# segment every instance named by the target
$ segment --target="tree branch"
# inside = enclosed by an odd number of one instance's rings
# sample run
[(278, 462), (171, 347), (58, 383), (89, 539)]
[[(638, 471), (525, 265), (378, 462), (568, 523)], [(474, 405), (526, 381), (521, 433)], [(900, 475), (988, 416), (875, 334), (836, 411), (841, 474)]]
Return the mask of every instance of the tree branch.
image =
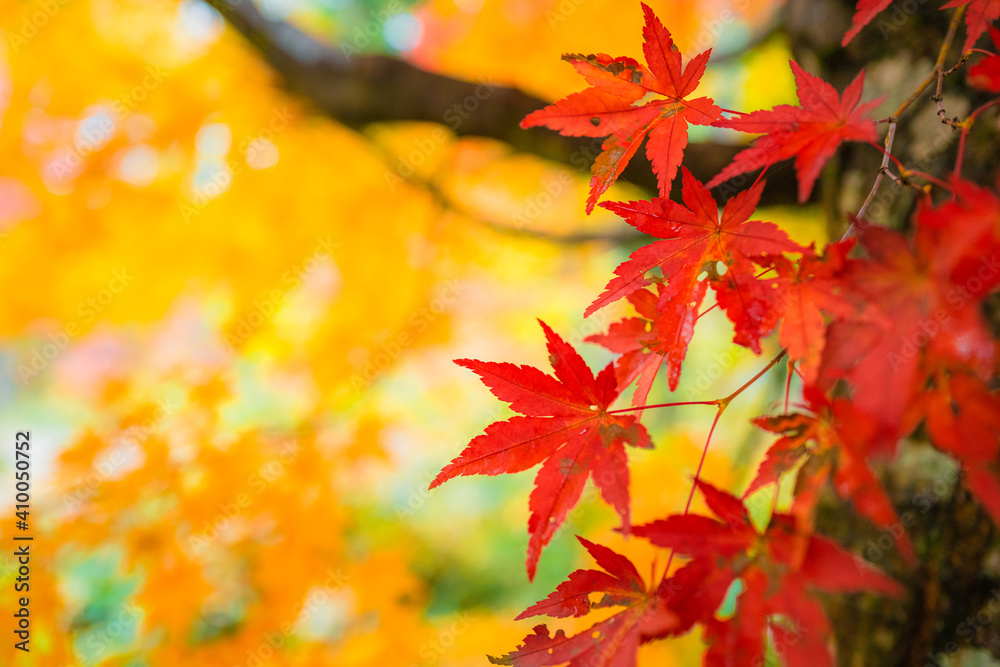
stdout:
[[(351, 57), (309, 35), (289, 23), (265, 18), (251, 0), (207, 0), (240, 34), (256, 48), (284, 82), (288, 90), (311, 101), (319, 111), (350, 128), (359, 130), (372, 122), (423, 121), (447, 125), (459, 136), (481, 136), (504, 141), (514, 149), (587, 170), (600, 150), (601, 139), (565, 137), (544, 128), (520, 129), (520, 119), (549, 103), (512, 87), (465, 81), (423, 70), (397, 58), (375, 55)], [(714, 142), (691, 143), (685, 153), (685, 164), (699, 180), (707, 181), (727, 165), (742, 147)], [(634, 156), (621, 178), (651, 193), (656, 191), (656, 180), (648, 160), (641, 153)], [(792, 177), (784, 180), (772, 179), (762, 198), (762, 205), (795, 203), (797, 185)]]

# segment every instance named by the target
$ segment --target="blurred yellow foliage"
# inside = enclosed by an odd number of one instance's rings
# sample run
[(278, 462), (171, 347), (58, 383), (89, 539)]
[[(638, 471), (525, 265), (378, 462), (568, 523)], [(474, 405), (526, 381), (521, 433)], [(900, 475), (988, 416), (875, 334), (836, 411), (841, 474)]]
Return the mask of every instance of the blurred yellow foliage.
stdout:
[[(531, 626), (510, 619), (585, 558), (571, 546), (548, 556), (552, 576), (528, 589), (522, 571), (526, 479), (480, 489), (474, 481), (427, 495), (429, 474), (499, 413), (487, 391), (447, 361), (457, 355), (546, 365), (534, 315), (544, 318), (576, 345), (611, 322), (604, 313), (581, 325), (580, 314), (605, 281), (621, 251), (593, 245), (562, 245), (530, 236), (622, 229), (609, 214), (581, 215), (587, 178), (486, 140), (458, 139), (442, 125), (372, 126), (363, 137), (321, 117), (282, 90), (261, 57), (203, 5), (188, 0), (0, 0), (6, 40), (0, 63), (0, 280), (11, 287), (0, 302), (0, 332), (8, 342), (6, 362), (18, 395), (7, 424), (29, 415), (50, 456), (39, 455), (33, 525), (38, 534), (32, 573), (33, 653), (13, 658), (14, 665), (476, 665), (515, 646)], [(565, 51), (640, 55), (640, 7), (595, 0), (432, 0), (414, 8), (427, 30), (415, 61), (461, 77), (515, 85), (551, 99), (579, 88), (578, 76), (558, 58)], [(635, 517), (646, 521), (683, 502), (704, 434), (691, 426), (634, 467)], [(492, 576), (507, 588), (502, 609), (488, 609), (489, 590), (460, 609), (436, 603), (431, 559), (472, 567), (485, 541), (501, 550)], [(739, 18), (757, 25), (774, 2), (726, 4), (690, 0), (654, 7), (677, 34), (714, 37)], [(688, 664), (699, 639), (650, 648), (649, 664)], [(644, 567), (653, 552), (635, 541), (616, 541), (606, 512), (592, 525)], [(13, 607), (13, 569), (0, 576), (0, 609)], [(725, 482), (724, 455), (711, 455), (707, 476)], [(597, 349), (585, 352), (593, 363), (608, 362)], [(699, 36), (682, 49), (712, 46)]]

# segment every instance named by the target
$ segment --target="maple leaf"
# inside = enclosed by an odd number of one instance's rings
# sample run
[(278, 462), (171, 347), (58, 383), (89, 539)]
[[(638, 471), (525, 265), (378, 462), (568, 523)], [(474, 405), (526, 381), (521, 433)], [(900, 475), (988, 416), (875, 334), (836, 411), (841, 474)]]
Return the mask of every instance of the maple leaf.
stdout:
[(775, 257), (772, 265), (778, 274), (773, 283), (781, 295), (774, 303), (782, 319), (778, 340), (785, 347), (791, 360), (796, 361), (804, 383), (808, 385), (815, 381), (825, 343), (826, 321), (824, 315), (849, 317), (855, 314), (855, 305), (851, 300), (840, 277), (848, 261), (847, 255), (855, 244), (851, 241), (827, 245), (822, 256), (803, 255), (796, 264), (783, 257)]
[[(516, 620), (544, 614), (556, 618), (583, 616), (593, 609), (620, 607), (624, 609), (575, 636), (567, 636), (561, 629), (551, 636), (546, 625), (537, 625), (516, 651), (499, 658), (489, 657), (491, 663), (521, 667), (542, 667), (567, 663), (572, 667), (634, 667), (638, 646), (644, 642), (686, 632), (696, 623), (708, 620), (721, 603), (729, 585), (729, 579), (706, 562), (693, 563), (681, 568), (654, 587), (648, 587), (631, 561), (609, 549), (576, 536), (603, 570), (577, 570), (550, 595), (521, 613)], [(597, 602), (590, 599), (595, 593), (602, 596)]]
[(581, 92), (575, 93), (527, 116), (521, 123), (522, 128), (545, 126), (570, 136), (609, 137), (602, 143), (602, 151), (594, 162), (586, 213), (592, 211), (598, 199), (614, 182), (647, 136), (646, 152), (657, 176), (659, 192), (667, 194), (682, 160), (687, 141), (687, 124), (710, 125), (721, 116), (721, 110), (707, 97), (686, 99), (697, 87), (711, 53), (710, 49), (694, 57), (683, 68), (681, 54), (673, 42), (671, 35), (647, 5), (642, 4), (645, 20), (643, 49), (648, 68), (629, 58), (613, 58), (605, 54), (586, 56), (569, 54), (564, 56), (592, 86)]
[(634, 415), (609, 415), (607, 409), (619, 395), (613, 364), (609, 364), (595, 377), (578, 353), (541, 320), (555, 377), (529, 366), (461, 359), (454, 362), (477, 373), (493, 394), (522, 415), (492, 424), (437, 475), (430, 485), (432, 489), (452, 477), (478, 474), (491, 475), (520, 472), (542, 462), (529, 503), (530, 508), (527, 571), (529, 579), (533, 579), (541, 552), (581, 496), (585, 484), (590, 474), (602, 497), (621, 517), (623, 529), (627, 532), (630, 525), (628, 486), (629, 474), (624, 444), (646, 448), (652, 447), (647, 432)]
[(916, 230), (912, 242), (899, 233), (868, 224), (859, 238), (869, 257), (852, 263), (844, 272), (844, 285), (854, 294), (869, 301), (874, 315), (835, 320), (829, 327), (817, 385), (827, 391), (843, 379), (849, 383), (853, 401), (879, 424), (879, 438), (886, 453), (892, 453), (899, 438), (918, 424), (909, 409), (923, 389), (928, 372), (942, 362), (984, 377), (992, 372), (997, 348), (980, 312), (983, 300), (1000, 286), (1000, 233), (995, 222), (1000, 216), (1000, 201), (993, 192), (958, 180), (951, 185), (956, 197), (938, 206), (922, 203), (915, 214)]
[[(911, 565), (917, 562), (916, 552), (906, 533), (895, 529), (903, 524), (881, 483), (868, 464), (867, 453), (876, 432), (874, 421), (850, 402), (842, 399), (830, 401), (817, 390), (808, 386), (804, 392), (813, 415), (798, 413), (757, 418), (752, 422), (759, 428), (782, 436), (769, 448), (754, 477), (744, 494), (744, 499), (762, 488), (777, 481), (806, 457), (819, 457), (822, 464), (800, 475), (800, 481), (807, 477), (810, 486), (817, 487), (825, 482), (832, 470), (827, 461), (834, 462), (833, 487), (839, 497), (852, 503), (858, 512), (882, 528), (891, 529), (901, 556)], [(814, 509), (811, 505), (816, 495), (797, 495), (794, 513), (798, 517)]]
[(927, 429), (934, 444), (939, 448), (955, 456), (962, 464), (967, 485), (991, 515), (995, 523), (1000, 523), (1000, 396), (987, 388), (981, 380), (965, 373), (939, 372), (935, 378), (935, 388), (924, 395), (923, 406), (926, 416)]
[(796, 528), (795, 517), (775, 512), (764, 532), (758, 531), (751, 521), (745, 505), (741, 500), (698, 479), (696, 485), (716, 518), (693, 515), (676, 515), (633, 528), (633, 533), (655, 544), (695, 558), (689, 565), (704, 561), (743, 583), (734, 614), (728, 619), (707, 618), (705, 638), (710, 644), (704, 660), (705, 665), (729, 665), (752, 664), (763, 659), (766, 628), (776, 626), (795, 634), (811, 649), (791, 653), (786, 659), (810, 657), (809, 661), (788, 662), (789, 665), (833, 664), (827, 648), (830, 632), (829, 624), (821, 607), (811, 595), (815, 591), (834, 592), (867, 591), (897, 596), (903, 592), (901, 586), (876, 568), (824, 538)]
[(864, 562), (825, 539), (813, 536), (808, 541), (807, 550), (798, 570), (785, 570), (787, 560), (771, 560), (773, 549), (768, 550), (768, 556), (746, 567), (740, 574), (742, 591), (737, 599), (734, 614), (725, 620), (713, 619), (706, 625), (705, 639), (709, 644), (703, 662), (705, 666), (722, 667), (763, 664), (768, 630), (774, 634), (775, 645), (786, 649), (779, 654), (787, 667), (832, 667), (835, 663), (829, 647), (832, 632), (825, 611), (814, 595), (814, 591), (833, 592), (853, 592), (870, 590), (893, 596), (901, 595), (901, 588), (893, 581)]
[[(971, 86), (990, 92), (1000, 92), (1000, 56), (996, 53), (991, 53), (971, 67), (968, 73), (968, 80)], [(990, 27), (990, 34), (995, 48), (1000, 54), (1000, 30), (994, 27)]]
[[(754, 277), (754, 263), (766, 265), (768, 256), (788, 252), (802, 252), (806, 249), (791, 241), (785, 233), (772, 223), (749, 219), (755, 209), (764, 186), (763, 180), (727, 201), (720, 217), (718, 206), (707, 189), (684, 168), (683, 173), (683, 205), (661, 197), (650, 201), (602, 203), (604, 207), (616, 213), (641, 232), (662, 239), (639, 249), (615, 270), (616, 276), (607, 285), (604, 291), (585, 311), (587, 315), (648, 285), (647, 272), (658, 267), (667, 281), (657, 303), (656, 350), (665, 356), (670, 390), (675, 389), (700, 306), (708, 284), (716, 291), (719, 303), (735, 326), (735, 342), (760, 352), (759, 339), (773, 328), (777, 320), (771, 304), (775, 294), (769, 283)], [(719, 262), (725, 269), (716, 269)]]
[(852, 26), (844, 36), (841, 43), (841, 47), (846, 47), (851, 40), (879, 13), (889, 6), (893, 0), (858, 0), (856, 11), (852, 20)]
[(714, 125), (751, 133), (764, 133), (753, 145), (737, 154), (731, 163), (707, 184), (710, 189), (735, 176), (794, 157), (798, 179), (798, 197), (800, 202), (807, 201), (821, 170), (840, 144), (846, 141), (873, 141), (878, 138), (875, 126), (867, 114), (880, 104), (883, 98), (860, 104), (864, 80), (863, 70), (846, 89), (841, 97), (831, 85), (819, 77), (806, 72), (794, 61), (789, 62), (794, 74), (800, 106), (780, 105), (770, 110), (760, 110), (734, 119), (720, 119)]
[(963, 52), (967, 52), (972, 49), (982, 34), (986, 31), (990, 24), (1000, 18), (1000, 0), (952, 0), (946, 4), (942, 5), (940, 9), (956, 8), (969, 5), (965, 18), (967, 30), (966, 40), (963, 46)]
[(794, 469), (799, 462), (814, 450), (808, 445), (814, 438), (816, 430), (816, 422), (813, 416), (799, 413), (758, 417), (752, 420), (753, 424), (765, 431), (782, 436), (768, 448), (758, 468), (757, 472), (744, 493), (744, 498), (767, 486), (779, 482), (782, 475)]
[[(637, 385), (633, 395), (632, 406), (645, 405), (654, 380), (665, 358), (664, 354), (658, 350), (659, 322), (657, 307), (658, 296), (648, 289), (640, 289), (626, 297), (641, 317), (626, 318), (610, 325), (607, 333), (588, 336), (585, 341), (599, 344), (613, 352), (621, 355), (615, 365), (620, 392), (637, 380)], [(662, 295), (664, 284), (657, 284), (658, 292)], [(637, 411), (637, 417), (641, 419), (642, 411)]]

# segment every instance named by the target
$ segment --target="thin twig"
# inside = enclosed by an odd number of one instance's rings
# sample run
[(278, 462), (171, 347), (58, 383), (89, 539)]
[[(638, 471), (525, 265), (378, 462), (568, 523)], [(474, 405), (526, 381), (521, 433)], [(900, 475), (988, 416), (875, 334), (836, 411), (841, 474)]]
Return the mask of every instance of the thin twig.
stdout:
[(943, 124), (950, 125), (957, 130), (958, 117), (948, 118), (944, 108), (942, 91), (944, 79), (948, 76), (956, 71), (969, 59), (971, 52), (963, 55), (958, 62), (950, 69), (944, 71), (943, 66), (938, 67), (938, 80), (935, 95), (930, 98), (937, 104), (939, 118)]
[(965, 6), (957, 9), (953, 16), (933, 69), (919, 86), (911, 95), (907, 100), (903, 102), (890, 118), (890, 121), (895, 121), (917, 100), (920, 95), (938, 76), (938, 71), (942, 68), (948, 52), (954, 39), (960, 20), (965, 10)]
[[(955, 36), (961, 18), (965, 10), (964, 6), (957, 9), (953, 16), (933, 69), (915, 91), (900, 106), (888, 119), (889, 129), (885, 142), (882, 162), (872, 188), (841, 240), (845, 240), (850, 237), (858, 221), (863, 219), (879, 188), (887, 169), (890, 158), (897, 125), (899, 118), (918, 98), (921, 94), (934, 80), (938, 78), (938, 98), (943, 78), (943, 65)], [(947, 71), (950, 73), (955, 70), (963, 61)]]
[(882, 162), (872, 188), (863, 204), (854, 218), (850, 226), (843, 236), (841, 240), (848, 239), (858, 220), (862, 220), (873, 200), (880, 186), (886, 170), (887, 170), (897, 126), (895, 118), (889, 125), (889, 131), (886, 139)]
[(977, 118), (981, 113), (994, 106), (1000, 103), (1000, 97), (981, 106), (971, 113), (965, 120), (960, 123), (961, 129), (958, 151), (954, 172), (955, 178), (960, 177), (962, 161), (963, 161), (966, 141), (969, 131)]

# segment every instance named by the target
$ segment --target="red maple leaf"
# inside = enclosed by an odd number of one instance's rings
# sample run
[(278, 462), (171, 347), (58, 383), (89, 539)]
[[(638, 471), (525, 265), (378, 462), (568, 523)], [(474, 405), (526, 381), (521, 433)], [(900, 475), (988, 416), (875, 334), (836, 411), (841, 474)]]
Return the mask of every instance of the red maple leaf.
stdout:
[(719, 303), (735, 326), (735, 342), (760, 352), (759, 339), (773, 328), (777, 320), (771, 303), (775, 297), (771, 283), (756, 279), (754, 264), (766, 265), (768, 256), (788, 252), (802, 252), (806, 249), (791, 241), (785, 233), (772, 223), (748, 219), (754, 212), (764, 186), (764, 180), (727, 201), (720, 217), (718, 207), (708, 190), (684, 168), (683, 173), (683, 204), (660, 198), (649, 201), (603, 203), (604, 207), (616, 213), (642, 232), (661, 239), (636, 251), (614, 271), (618, 275), (610, 281), (603, 292), (585, 311), (585, 316), (649, 284), (646, 272), (659, 267), (667, 283), (658, 300), (657, 350), (666, 357), (670, 389), (675, 389), (700, 306), (708, 284), (716, 291)]
[[(971, 67), (968, 73), (968, 80), (971, 86), (990, 92), (1000, 92), (1000, 56), (996, 53), (991, 53)], [(1000, 30), (990, 26), (990, 34), (995, 48), (1000, 54)]]
[(789, 61), (795, 77), (800, 106), (780, 105), (770, 110), (762, 110), (732, 119), (720, 119), (714, 125), (751, 133), (763, 133), (751, 147), (737, 154), (733, 161), (707, 184), (710, 189), (737, 175), (794, 157), (799, 181), (798, 188), (799, 201), (803, 202), (808, 198), (821, 170), (840, 144), (846, 141), (874, 141), (877, 137), (876, 127), (867, 114), (880, 104), (883, 98), (860, 104), (864, 78), (863, 70), (846, 89), (842, 98), (831, 85), (820, 78), (805, 71), (794, 61)]
[(681, 54), (674, 44), (671, 35), (647, 5), (642, 4), (645, 20), (643, 49), (648, 68), (629, 58), (613, 58), (605, 53), (589, 56), (563, 55), (592, 86), (530, 114), (520, 123), (523, 128), (545, 126), (571, 136), (607, 137), (592, 168), (591, 190), (586, 205), (587, 214), (592, 211), (598, 199), (616, 180), (644, 139), (648, 136), (646, 151), (657, 177), (660, 193), (667, 194), (682, 160), (687, 141), (687, 124), (710, 125), (720, 117), (721, 111), (710, 98), (685, 99), (696, 89), (705, 69), (711, 50), (698, 54), (683, 68)]
[(796, 361), (804, 382), (808, 385), (815, 381), (825, 343), (826, 319), (823, 315), (849, 317), (855, 314), (855, 306), (846, 291), (841, 275), (848, 261), (847, 255), (854, 245), (853, 241), (827, 245), (822, 256), (803, 255), (797, 264), (783, 257), (775, 257), (773, 265), (778, 275), (774, 282), (780, 293), (775, 305), (782, 318), (779, 341), (786, 349), (791, 360)]
[[(882, 484), (869, 465), (867, 455), (876, 430), (874, 422), (851, 402), (841, 399), (830, 401), (817, 390), (808, 387), (805, 393), (813, 414), (809, 415), (799, 413), (758, 418), (752, 421), (759, 428), (782, 436), (768, 450), (743, 497), (747, 497), (759, 489), (776, 482), (805, 458), (818, 457), (820, 462), (800, 475), (798, 487), (805, 482), (814, 487), (824, 484), (833, 469), (833, 487), (839, 497), (852, 503), (858, 512), (880, 527), (891, 531), (901, 556), (910, 564), (915, 564), (917, 559), (912, 543), (902, 528), (903, 524)], [(792, 514), (801, 519), (803, 513), (814, 511), (810, 504), (816, 500), (816, 494), (797, 495)]]
[(765, 633), (769, 626), (791, 634), (806, 646), (786, 655), (786, 663), (791, 666), (833, 665), (828, 649), (830, 630), (825, 613), (811, 593), (815, 591), (833, 592), (868, 591), (896, 596), (902, 594), (902, 587), (879, 570), (824, 538), (801, 530), (792, 515), (775, 513), (764, 531), (759, 532), (750, 520), (745, 504), (733, 496), (698, 479), (697, 485), (715, 518), (693, 515), (676, 515), (634, 528), (633, 533), (655, 544), (694, 558), (693, 563), (706, 561), (718, 571), (728, 571), (732, 579), (740, 579), (742, 587), (733, 616), (725, 620), (707, 619), (705, 638), (710, 644), (704, 660), (705, 665), (741, 665), (762, 663), (766, 644)]
[[(626, 297), (640, 316), (627, 318), (611, 324), (607, 333), (588, 336), (585, 340), (599, 344), (613, 352), (621, 355), (615, 364), (620, 392), (637, 380), (632, 402), (633, 406), (645, 405), (657, 373), (665, 358), (664, 353), (658, 351), (658, 316), (657, 307), (658, 295), (647, 289), (640, 289)], [(663, 283), (657, 285), (658, 293), (663, 294)], [(641, 418), (642, 411), (637, 411), (637, 417)]]
[(840, 379), (849, 382), (852, 400), (879, 424), (880, 438), (887, 453), (893, 451), (898, 440), (918, 424), (909, 409), (925, 384), (928, 373), (944, 363), (982, 377), (988, 376), (994, 367), (996, 346), (980, 312), (983, 300), (1000, 286), (1000, 232), (995, 221), (1000, 218), (1000, 201), (993, 192), (959, 181), (951, 184), (956, 197), (936, 207), (922, 202), (915, 216), (916, 231), (912, 242), (897, 232), (868, 224), (859, 237), (869, 257), (854, 262), (844, 271), (844, 283), (851, 292), (866, 300), (880, 316), (835, 320), (827, 330), (826, 347), (817, 382), (821, 389), (830, 390)]
[[(517, 620), (543, 614), (556, 618), (583, 616), (593, 609), (612, 607), (625, 607), (621, 611), (574, 636), (567, 636), (561, 629), (551, 636), (545, 625), (537, 625), (517, 650), (500, 658), (490, 657), (491, 663), (524, 667), (541, 667), (568, 663), (572, 667), (634, 667), (639, 645), (648, 641), (686, 632), (696, 623), (707, 620), (722, 601), (731, 579), (705, 562), (693, 563), (682, 568), (656, 586), (648, 588), (631, 561), (606, 547), (592, 543), (578, 536), (579, 540), (603, 570), (577, 570), (551, 594), (519, 615)], [(596, 602), (590, 597), (596, 594), (602, 596)]]
[(943, 371), (936, 374), (934, 389), (925, 394), (923, 404), (928, 432), (935, 445), (954, 456), (961, 462), (967, 485), (991, 515), (995, 523), (1000, 523), (1000, 395), (988, 389), (982, 381), (968, 374)]
[(841, 47), (846, 47), (849, 42), (879, 13), (891, 4), (893, 0), (858, 0), (855, 14), (852, 20), (852, 26), (844, 36), (841, 43)]
[(527, 554), (528, 579), (533, 579), (541, 552), (578, 500), (590, 473), (601, 495), (621, 516), (623, 530), (627, 533), (630, 523), (628, 487), (629, 477), (625, 444), (646, 448), (652, 447), (647, 432), (634, 415), (611, 415), (606, 411), (619, 395), (613, 364), (609, 364), (596, 377), (577, 352), (541, 321), (555, 377), (529, 366), (461, 359), (455, 363), (476, 372), (497, 398), (510, 403), (512, 409), (524, 415), (493, 423), (434, 478), (431, 489), (456, 476), (481, 474), (490, 475), (519, 472), (543, 462), (528, 503), (531, 513), (528, 526), (530, 537)]
[(941, 9), (957, 8), (962, 6), (969, 5), (965, 18), (967, 30), (966, 40), (962, 51), (967, 52), (972, 49), (982, 34), (986, 31), (990, 24), (1000, 18), (1000, 0), (952, 0), (946, 4), (942, 5)]

